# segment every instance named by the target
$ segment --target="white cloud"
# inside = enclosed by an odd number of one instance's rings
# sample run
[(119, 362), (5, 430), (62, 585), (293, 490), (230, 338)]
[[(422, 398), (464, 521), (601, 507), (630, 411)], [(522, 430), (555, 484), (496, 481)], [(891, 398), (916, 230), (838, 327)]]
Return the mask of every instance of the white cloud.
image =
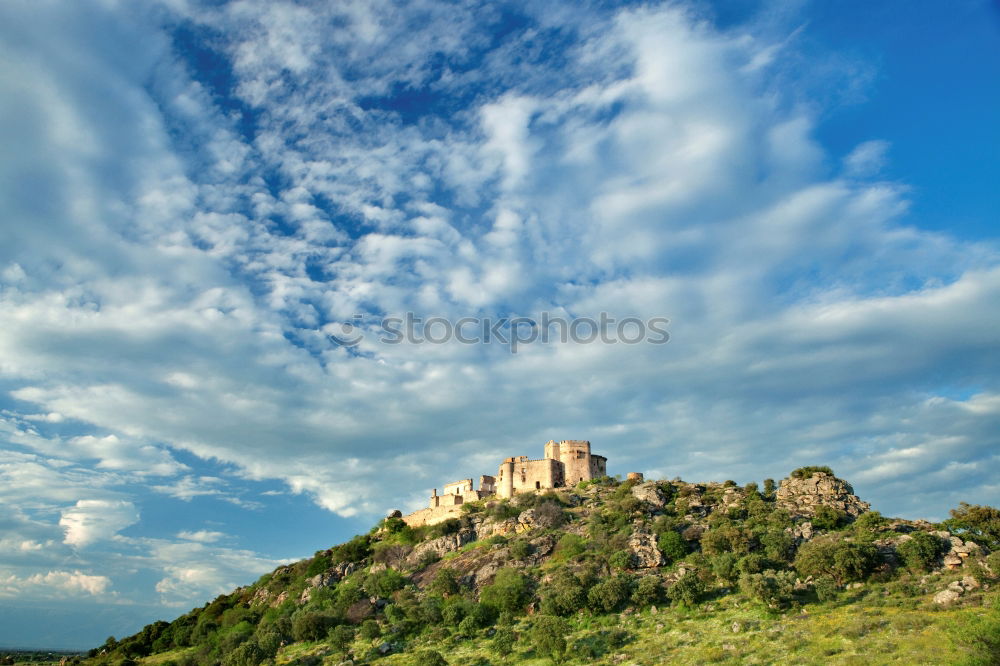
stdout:
[(92, 575), (76, 570), (74, 571), (51, 571), (35, 574), (25, 578), (21, 578), (13, 574), (5, 575), (0, 571), (0, 597), (11, 599), (28, 597), (56, 599), (85, 595), (98, 597), (104, 595), (112, 585), (112, 581), (104, 575)]
[(176, 535), (180, 539), (202, 543), (213, 543), (221, 539), (226, 536), (223, 532), (204, 530), (196, 531), (181, 531)]
[(76, 547), (85, 547), (99, 541), (109, 539), (123, 529), (139, 521), (139, 513), (131, 502), (122, 500), (82, 499), (76, 502), (75, 506), (63, 510), (58, 524), (65, 530), (64, 543)]
[(887, 162), (887, 154), (890, 146), (888, 142), (883, 140), (870, 140), (862, 143), (855, 147), (844, 159), (844, 171), (850, 176), (863, 178), (877, 175), (883, 168)]

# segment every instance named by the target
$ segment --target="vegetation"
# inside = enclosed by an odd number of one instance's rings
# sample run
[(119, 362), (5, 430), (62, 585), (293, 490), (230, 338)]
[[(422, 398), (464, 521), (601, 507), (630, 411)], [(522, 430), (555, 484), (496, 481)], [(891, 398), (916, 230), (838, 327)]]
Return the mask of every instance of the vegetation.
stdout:
[[(413, 529), (397, 517), (381, 521), (368, 533), (261, 577), (256, 583), (219, 597), (169, 622), (155, 622), (121, 641), (111, 638), (87, 655), (91, 666), (316, 665), (344, 662), (387, 665), (547, 663), (698, 663), (755, 661), (759, 663), (887, 662), (992, 664), (998, 661), (1000, 553), (985, 554), (1000, 538), (996, 508), (962, 504), (941, 527), (982, 546), (959, 571), (942, 569), (942, 557), (952, 545), (927, 528), (868, 512), (857, 518), (820, 504), (810, 515), (793, 515), (776, 503), (774, 482), (709, 484), (660, 481), (636, 489), (637, 482), (603, 479), (558, 492), (519, 495), (511, 500), (472, 502), (459, 518)], [(934, 594), (971, 576), (979, 583), (947, 606), (933, 603)], [(429, 541), (446, 534), (461, 535), (462, 547), (445, 553)], [(830, 468), (806, 466), (794, 472), (804, 477)], [(815, 533), (806, 539), (800, 526), (808, 519)]]

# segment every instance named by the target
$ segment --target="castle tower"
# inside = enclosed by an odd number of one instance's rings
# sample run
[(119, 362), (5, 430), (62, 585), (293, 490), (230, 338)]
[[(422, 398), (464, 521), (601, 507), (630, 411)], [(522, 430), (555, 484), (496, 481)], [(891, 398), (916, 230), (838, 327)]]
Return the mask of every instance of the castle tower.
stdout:
[(509, 498), (513, 496), (514, 492), (513, 488), (514, 476), (514, 463), (513, 458), (509, 458), (499, 465), (497, 483), (497, 491), (500, 498)]
[(558, 459), (563, 463), (565, 484), (572, 486), (581, 481), (594, 478), (591, 462), (590, 442), (583, 440), (565, 440), (556, 445), (560, 454)]

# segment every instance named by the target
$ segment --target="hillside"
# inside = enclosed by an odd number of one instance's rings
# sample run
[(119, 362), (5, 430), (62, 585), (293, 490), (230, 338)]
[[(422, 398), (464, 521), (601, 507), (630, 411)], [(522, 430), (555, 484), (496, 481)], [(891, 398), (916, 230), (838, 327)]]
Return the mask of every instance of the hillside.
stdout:
[(285, 566), (170, 622), (155, 622), (134, 636), (93, 649), (86, 662), (94, 665), (138, 663), (149, 664), (420, 664), (595, 663), (610, 664), (709, 663), (1000, 663), (1000, 510), (962, 504), (944, 524), (884, 518), (853, 494), (851, 486), (824, 467), (798, 469), (779, 484), (703, 483), (603, 479), (545, 493), (522, 493), (509, 500), (488, 499), (464, 505), (462, 517), (413, 529), (396, 512), (365, 534), (290, 566)]

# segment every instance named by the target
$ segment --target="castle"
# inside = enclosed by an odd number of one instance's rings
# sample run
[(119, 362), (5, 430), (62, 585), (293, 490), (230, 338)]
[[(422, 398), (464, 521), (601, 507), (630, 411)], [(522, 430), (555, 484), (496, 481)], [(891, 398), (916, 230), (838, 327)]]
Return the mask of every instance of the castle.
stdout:
[(435, 524), (460, 515), (462, 503), (475, 501), (491, 496), (510, 498), (516, 493), (572, 486), (579, 482), (606, 476), (607, 457), (591, 453), (589, 440), (565, 440), (558, 442), (551, 440), (545, 444), (544, 458), (532, 460), (527, 456), (508, 457), (500, 465), (496, 476), (482, 475), (479, 479), (479, 490), (475, 489), (471, 478), (446, 484), (440, 496), (434, 488), (428, 507), (405, 516), (404, 520), (411, 526)]

